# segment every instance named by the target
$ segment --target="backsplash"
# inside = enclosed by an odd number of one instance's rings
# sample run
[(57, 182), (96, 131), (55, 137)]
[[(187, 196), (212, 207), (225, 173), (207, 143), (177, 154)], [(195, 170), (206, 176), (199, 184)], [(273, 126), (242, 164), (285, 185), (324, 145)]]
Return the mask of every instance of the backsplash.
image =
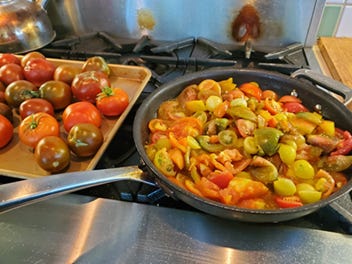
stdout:
[(318, 37), (322, 36), (329, 37), (352, 37), (352, 26), (351, 28), (352, 20), (352, 0), (327, 0), (324, 9), (323, 14), (319, 28), (318, 33)]

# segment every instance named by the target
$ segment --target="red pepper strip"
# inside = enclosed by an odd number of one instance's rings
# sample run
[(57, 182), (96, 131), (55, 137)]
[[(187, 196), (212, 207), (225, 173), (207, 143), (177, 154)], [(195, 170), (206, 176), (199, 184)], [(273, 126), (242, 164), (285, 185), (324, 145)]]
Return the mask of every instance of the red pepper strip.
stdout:
[(289, 196), (283, 197), (277, 196), (276, 195), (275, 200), (277, 204), (280, 208), (293, 208), (301, 206), (303, 206), (303, 204), (298, 196)]

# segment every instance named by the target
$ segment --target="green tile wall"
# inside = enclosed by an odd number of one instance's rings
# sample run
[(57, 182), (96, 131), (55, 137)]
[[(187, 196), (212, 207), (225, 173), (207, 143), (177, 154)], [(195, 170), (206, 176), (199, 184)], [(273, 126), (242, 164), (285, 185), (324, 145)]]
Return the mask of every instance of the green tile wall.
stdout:
[(342, 9), (343, 6), (339, 5), (326, 5), (324, 9), (324, 10), (321, 22), (318, 33), (318, 37), (322, 36), (329, 37), (334, 36), (336, 29), (337, 24), (339, 20), (340, 13)]

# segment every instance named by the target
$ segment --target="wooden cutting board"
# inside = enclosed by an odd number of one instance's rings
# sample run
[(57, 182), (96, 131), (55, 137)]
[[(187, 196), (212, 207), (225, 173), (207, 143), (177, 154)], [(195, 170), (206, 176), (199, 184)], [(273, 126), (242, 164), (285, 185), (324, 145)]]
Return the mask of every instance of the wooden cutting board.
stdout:
[(318, 45), (321, 54), (330, 72), (332, 78), (339, 81), (352, 88), (352, 38), (342, 37), (337, 38), (331, 37), (320, 37), (318, 40)]

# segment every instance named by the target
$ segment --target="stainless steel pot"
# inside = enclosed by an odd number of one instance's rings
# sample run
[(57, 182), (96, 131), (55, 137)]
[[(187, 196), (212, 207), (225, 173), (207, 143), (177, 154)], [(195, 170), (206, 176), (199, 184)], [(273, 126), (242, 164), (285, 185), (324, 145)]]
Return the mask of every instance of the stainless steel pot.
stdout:
[(48, 0), (37, 1), (35, 0), (0, 0), (0, 52), (5, 53), (24, 53), (43, 47), (52, 41), (55, 37), (55, 31), (54, 31), (50, 20), (46, 12), (43, 8)]

